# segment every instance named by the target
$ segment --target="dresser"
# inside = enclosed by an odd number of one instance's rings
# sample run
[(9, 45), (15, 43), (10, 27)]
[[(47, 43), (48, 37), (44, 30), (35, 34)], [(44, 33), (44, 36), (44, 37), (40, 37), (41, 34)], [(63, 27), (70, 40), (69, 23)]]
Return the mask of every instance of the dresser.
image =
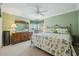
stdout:
[(11, 36), (11, 44), (15, 44), (21, 42), (30, 40), (32, 36), (32, 32), (15, 32), (17, 33), (13, 33)]

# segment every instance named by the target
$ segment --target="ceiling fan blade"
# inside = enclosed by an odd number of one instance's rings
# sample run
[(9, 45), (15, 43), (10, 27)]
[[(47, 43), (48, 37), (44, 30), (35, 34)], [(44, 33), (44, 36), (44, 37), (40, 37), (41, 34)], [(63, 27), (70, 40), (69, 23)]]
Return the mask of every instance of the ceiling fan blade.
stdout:
[(39, 11), (42, 12), (47, 12), (47, 10), (43, 10), (45, 11)]
[(39, 14), (43, 16), (45, 15), (41, 13), (40, 13)]

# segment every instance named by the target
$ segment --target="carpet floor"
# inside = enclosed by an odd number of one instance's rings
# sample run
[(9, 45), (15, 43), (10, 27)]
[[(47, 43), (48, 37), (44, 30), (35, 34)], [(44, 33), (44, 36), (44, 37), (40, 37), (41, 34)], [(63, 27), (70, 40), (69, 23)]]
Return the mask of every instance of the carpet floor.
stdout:
[(49, 54), (35, 47), (31, 47), (30, 43), (31, 45), (30, 41), (26, 41), (26, 42), (19, 43), (14, 45), (11, 45), (0, 48), (0, 56), (51, 56)]

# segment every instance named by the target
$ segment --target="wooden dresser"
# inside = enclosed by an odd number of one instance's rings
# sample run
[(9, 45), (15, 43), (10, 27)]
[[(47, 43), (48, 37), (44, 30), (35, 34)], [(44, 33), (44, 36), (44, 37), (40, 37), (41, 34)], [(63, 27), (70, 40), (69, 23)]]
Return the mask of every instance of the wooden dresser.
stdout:
[(32, 36), (32, 32), (15, 32), (17, 33), (13, 33), (11, 36), (11, 44), (14, 44), (25, 41), (30, 40)]

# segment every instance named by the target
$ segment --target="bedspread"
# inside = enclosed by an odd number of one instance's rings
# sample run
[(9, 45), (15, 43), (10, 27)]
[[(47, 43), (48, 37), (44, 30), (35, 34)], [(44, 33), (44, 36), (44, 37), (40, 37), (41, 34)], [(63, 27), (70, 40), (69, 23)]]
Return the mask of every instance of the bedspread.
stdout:
[(72, 55), (71, 46), (71, 42), (72, 44), (70, 34), (64, 34), (50, 33), (36, 33), (38, 34), (33, 34), (32, 39), (32, 44), (37, 47), (38, 47), (43, 50), (51, 54), (51, 55), (58, 56), (71, 56)]

